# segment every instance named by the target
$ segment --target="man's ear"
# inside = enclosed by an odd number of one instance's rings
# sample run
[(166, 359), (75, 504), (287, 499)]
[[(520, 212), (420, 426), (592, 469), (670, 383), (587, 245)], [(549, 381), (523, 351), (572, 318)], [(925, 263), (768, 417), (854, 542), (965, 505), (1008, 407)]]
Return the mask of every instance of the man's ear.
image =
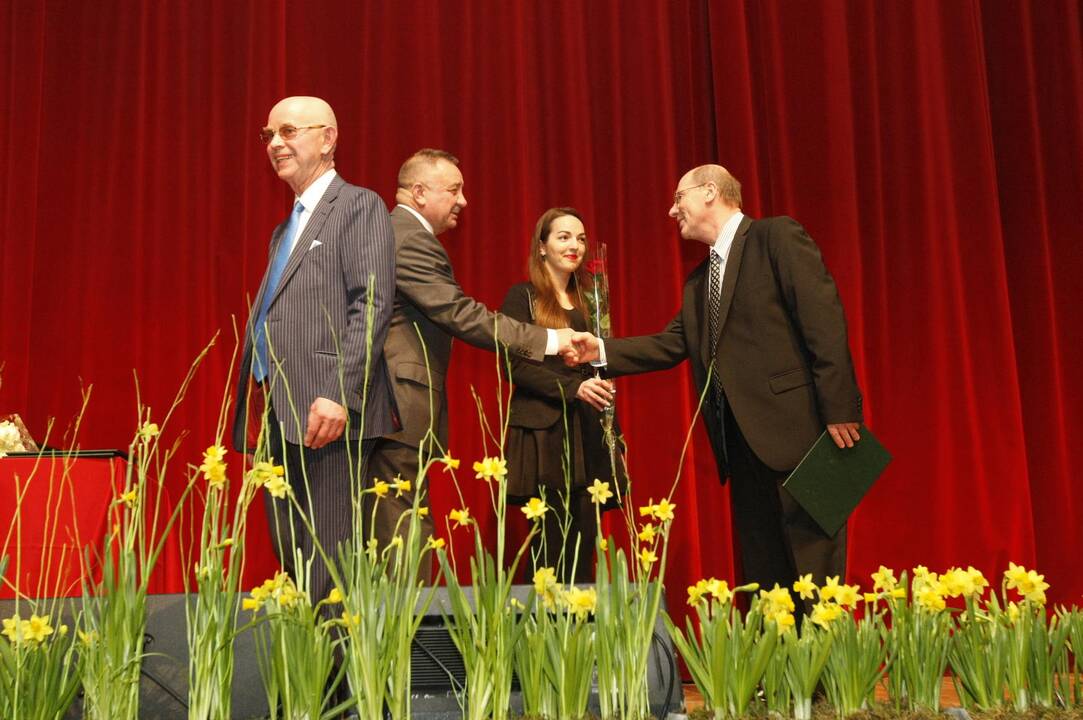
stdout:
[(328, 155), (332, 153), (337, 143), (337, 128), (330, 126), (323, 128), (324, 136), (324, 141), (321, 150), (321, 155)]
[(410, 188), (411, 195), (418, 208), (425, 206), (425, 197), (424, 193), (425, 187), (421, 182), (415, 182)]

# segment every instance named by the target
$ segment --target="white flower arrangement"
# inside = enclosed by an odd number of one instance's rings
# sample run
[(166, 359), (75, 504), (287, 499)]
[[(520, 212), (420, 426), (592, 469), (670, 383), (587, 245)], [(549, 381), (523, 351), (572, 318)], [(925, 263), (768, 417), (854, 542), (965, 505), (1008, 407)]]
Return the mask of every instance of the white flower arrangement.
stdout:
[(22, 436), (17, 425), (9, 420), (0, 421), (0, 458), (10, 452), (24, 452), (27, 450), (23, 443)]

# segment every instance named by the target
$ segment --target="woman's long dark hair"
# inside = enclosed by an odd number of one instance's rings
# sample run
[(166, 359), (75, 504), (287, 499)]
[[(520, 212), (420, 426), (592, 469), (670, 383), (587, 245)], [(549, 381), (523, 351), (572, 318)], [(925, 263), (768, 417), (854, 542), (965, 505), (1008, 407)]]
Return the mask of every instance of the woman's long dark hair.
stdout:
[[(538, 220), (532, 238), (528, 263), (528, 276), (534, 291), (533, 314), (535, 324), (545, 327), (557, 329), (569, 327), (569, 320), (566, 310), (560, 305), (551, 277), (541, 253), (544, 244), (550, 234), (552, 223), (557, 219), (564, 216), (571, 216), (583, 221), (582, 217), (576, 209), (568, 207), (556, 207), (546, 211)], [(567, 291), (574, 308), (582, 310), (581, 292), (589, 291), (592, 286), (590, 275), (586, 270), (586, 256), (569, 280)]]

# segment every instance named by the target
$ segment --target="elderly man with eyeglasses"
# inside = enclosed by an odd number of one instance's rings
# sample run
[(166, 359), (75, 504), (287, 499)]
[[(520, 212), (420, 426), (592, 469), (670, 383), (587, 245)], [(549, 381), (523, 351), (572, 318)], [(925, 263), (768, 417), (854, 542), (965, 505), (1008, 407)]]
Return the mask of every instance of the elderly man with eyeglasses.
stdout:
[[(349, 184), (334, 170), (338, 131), (334, 112), (327, 102), (315, 97), (288, 97), (275, 104), (259, 136), (274, 172), (294, 193), (293, 211), (271, 234), (268, 265), (251, 311), (246, 331), (236, 401), (233, 444), (239, 451), (250, 451), (262, 418), (248, 411), (251, 396), (264, 396), (268, 407), (267, 442), (275, 463), (285, 465), (290, 490), (311, 517), (319, 544), (333, 558), (338, 543), (350, 537), (352, 525), (351, 487), (361, 479), (374, 439), (394, 431), (393, 399), (382, 351), (389, 324), (395, 289), (394, 240), (385, 204), (373, 191)], [(292, 576), (307, 588), (314, 603), (328, 595), (332, 584), (328, 570), (288, 499), (276, 499), (267, 494), (267, 510), (279, 557)]]

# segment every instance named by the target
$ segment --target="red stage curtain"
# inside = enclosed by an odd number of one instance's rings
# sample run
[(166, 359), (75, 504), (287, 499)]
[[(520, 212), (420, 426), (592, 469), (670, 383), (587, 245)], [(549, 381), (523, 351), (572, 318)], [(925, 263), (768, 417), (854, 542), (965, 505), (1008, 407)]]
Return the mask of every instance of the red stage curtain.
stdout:
[[(523, 274), (528, 235), (546, 207), (571, 204), (583, 210), (592, 239), (609, 243), (616, 332), (626, 334), (658, 330), (676, 311), (684, 275), (702, 256), (703, 248), (680, 240), (666, 213), (679, 174), (701, 162), (720, 161), (742, 179), (750, 215), (795, 215), (818, 241), (843, 297), (869, 421), (897, 458), (850, 524), (851, 579), (860, 580), (882, 563), (897, 568), (972, 563), (989, 573), (1016, 561), (1046, 572), (1052, 600), (1080, 602), (1083, 582), (1066, 549), (1083, 545), (1082, 494), (1073, 479), (1074, 441), (1083, 430), (1081, 382), (1069, 368), (1083, 347), (1083, 329), (1071, 310), (1083, 301), (1083, 259), (1075, 214), (1083, 188), (1083, 46), (1079, 2), (785, 2), (781, 0), (646, 3), (346, 2), (37, 3), (19, 0), (0, 5), (0, 74), (7, 111), (0, 114), (0, 195), (1, 409), (19, 410), (40, 437), (49, 416), (68, 419), (78, 406), (80, 380), (95, 387), (80, 441), (84, 447), (125, 447), (135, 427), (132, 369), (138, 370), (144, 399), (160, 418), (195, 353), (219, 330), (223, 332), (172, 426), (187, 430), (173, 483), (213, 440), (218, 405), (230, 386), (231, 314), (241, 324), (265, 266), (268, 233), (289, 211), (288, 189), (272, 175), (255, 136), (273, 102), (287, 94), (320, 94), (334, 105), (342, 128), (337, 167), (346, 178), (391, 198), (400, 161), (420, 146), (446, 147), (461, 158), (469, 203), (458, 229), (444, 237), (464, 288), (493, 307)], [(636, 502), (668, 493), (696, 396), (684, 368), (620, 382), (619, 412), (629, 443)], [(683, 604), (683, 588), (703, 575), (732, 573), (728, 509), (699, 428), (677, 493), (670, 603)], [(483, 452), (468, 387), (492, 400), (494, 357), (458, 343), (451, 379), (452, 451), (468, 465)], [(454, 492), (440, 473), (431, 488), (438, 518), (450, 507)], [(483, 492), (462, 474), (474, 515), (483, 515)], [(268, 570), (268, 551), (249, 566), (253, 582)]]

